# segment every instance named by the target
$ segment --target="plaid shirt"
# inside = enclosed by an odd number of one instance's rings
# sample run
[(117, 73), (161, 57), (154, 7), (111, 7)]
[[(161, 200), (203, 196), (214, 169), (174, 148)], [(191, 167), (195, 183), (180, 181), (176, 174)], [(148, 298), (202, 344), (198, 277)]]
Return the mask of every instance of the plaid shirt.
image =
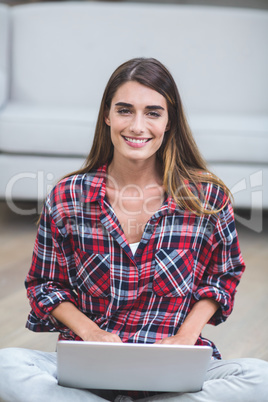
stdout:
[[(60, 339), (80, 339), (76, 334), (56, 320), (50, 313), (60, 302), (69, 301), (73, 303), (102, 329), (118, 334), (123, 342), (153, 343), (165, 337), (175, 335), (195, 302), (204, 298), (216, 300), (221, 306), (209, 322), (216, 325), (224, 321), (232, 311), (236, 289), (245, 267), (240, 251), (232, 208), (230, 203), (218, 214), (199, 217), (192, 213), (180, 210), (172, 198), (168, 196), (161, 207), (148, 221), (136, 252), (133, 256), (121, 226), (111, 206), (105, 196), (106, 165), (93, 172), (82, 175), (72, 176), (59, 182), (48, 196), (43, 211), (34, 248), (32, 264), (25, 283), (32, 310), (29, 315), (26, 326), (32, 331), (60, 331)], [(203, 187), (206, 202), (214, 208), (219, 208), (225, 200), (223, 192), (215, 185), (204, 183)], [(214, 344), (200, 335), (197, 344), (213, 346), (213, 356), (220, 359), (220, 354)]]

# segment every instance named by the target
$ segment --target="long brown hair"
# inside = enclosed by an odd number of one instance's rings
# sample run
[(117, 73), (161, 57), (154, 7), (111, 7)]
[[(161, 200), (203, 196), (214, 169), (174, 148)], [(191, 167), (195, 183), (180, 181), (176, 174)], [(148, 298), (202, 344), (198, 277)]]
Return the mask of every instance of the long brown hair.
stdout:
[(92, 147), (83, 167), (65, 177), (75, 174), (83, 174), (97, 168), (106, 163), (110, 163), (113, 157), (113, 146), (110, 135), (110, 128), (104, 121), (105, 112), (110, 109), (112, 99), (120, 86), (129, 81), (134, 81), (151, 88), (165, 97), (167, 103), (170, 126), (169, 130), (165, 133), (164, 141), (156, 154), (162, 167), (163, 185), (166, 192), (172, 196), (180, 208), (189, 210), (199, 215), (204, 214), (213, 214), (219, 212), (224, 206), (216, 209), (205, 206), (199, 184), (203, 182), (219, 185), (227, 196), (227, 202), (231, 195), (229, 190), (219, 178), (210, 172), (196, 144), (186, 119), (181, 100), (176, 84), (172, 76), (165, 66), (154, 58), (134, 58), (120, 65), (113, 73), (108, 82), (103, 95), (98, 116)]

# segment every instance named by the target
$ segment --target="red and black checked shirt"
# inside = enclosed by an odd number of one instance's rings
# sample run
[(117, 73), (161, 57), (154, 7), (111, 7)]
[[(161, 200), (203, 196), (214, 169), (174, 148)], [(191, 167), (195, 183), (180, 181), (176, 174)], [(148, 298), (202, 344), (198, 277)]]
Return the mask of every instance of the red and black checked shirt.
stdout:
[[(151, 343), (176, 333), (195, 302), (203, 298), (208, 298), (218, 301), (221, 307), (209, 321), (215, 325), (224, 321), (232, 311), (236, 289), (245, 267), (240, 251), (232, 208), (229, 202), (220, 214), (199, 217), (192, 213), (180, 210), (172, 198), (168, 197), (160, 208), (147, 223), (137, 250), (134, 257), (117, 218), (105, 195), (106, 165), (96, 171), (88, 174), (72, 176), (58, 183), (47, 198), (43, 211), (34, 249), (31, 267), (25, 282), (32, 310), (29, 315), (26, 326), (33, 331), (60, 331), (60, 339), (80, 339), (70, 330), (57, 321), (50, 313), (60, 302), (69, 301), (73, 303), (102, 329), (118, 334), (123, 342)], [(210, 184), (203, 184), (206, 201), (214, 208), (220, 207), (225, 200), (224, 194), (217, 186)], [(220, 358), (220, 354), (214, 344), (200, 336), (196, 344), (213, 346), (215, 357)]]

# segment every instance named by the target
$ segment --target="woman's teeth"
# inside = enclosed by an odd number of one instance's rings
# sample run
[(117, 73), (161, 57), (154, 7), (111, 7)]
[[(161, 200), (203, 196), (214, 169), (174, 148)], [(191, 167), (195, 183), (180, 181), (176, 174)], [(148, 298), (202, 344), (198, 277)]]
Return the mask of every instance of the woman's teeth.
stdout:
[(126, 140), (133, 143), (144, 143), (150, 140), (148, 139), (136, 139), (125, 137)]

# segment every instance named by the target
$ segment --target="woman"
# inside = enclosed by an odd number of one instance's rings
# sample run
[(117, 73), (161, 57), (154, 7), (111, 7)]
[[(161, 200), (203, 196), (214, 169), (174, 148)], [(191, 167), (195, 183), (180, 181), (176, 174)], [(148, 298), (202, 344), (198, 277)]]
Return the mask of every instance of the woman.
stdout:
[[(220, 353), (214, 344), (200, 335), (206, 323), (218, 324), (224, 321), (232, 311), (236, 289), (245, 267), (240, 251), (229, 191), (219, 179), (209, 172), (198, 150), (186, 121), (176, 84), (167, 69), (157, 60), (138, 58), (122, 64), (112, 75), (105, 90), (101, 104), (92, 148), (83, 169), (67, 176), (57, 184), (47, 198), (40, 221), (31, 268), (26, 279), (26, 288), (32, 309), (26, 326), (33, 331), (60, 331), (60, 339), (95, 341), (210, 345), (213, 349), (213, 359), (202, 391), (196, 393), (147, 395), (148, 400), (205, 401), (256, 401), (264, 401), (267, 396), (268, 363), (255, 359), (241, 359), (230, 361), (221, 361)], [(1, 351), (2, 365), (5, 369), (1, 394), (3, 400), (22, 401), (42, 400), (48, 397), (53, 400), (127, 400), (145, 398), (145, 394), (122, 396), (115, 392), (77, 390), (57, 386), (55, 354), (16, 349)]]

